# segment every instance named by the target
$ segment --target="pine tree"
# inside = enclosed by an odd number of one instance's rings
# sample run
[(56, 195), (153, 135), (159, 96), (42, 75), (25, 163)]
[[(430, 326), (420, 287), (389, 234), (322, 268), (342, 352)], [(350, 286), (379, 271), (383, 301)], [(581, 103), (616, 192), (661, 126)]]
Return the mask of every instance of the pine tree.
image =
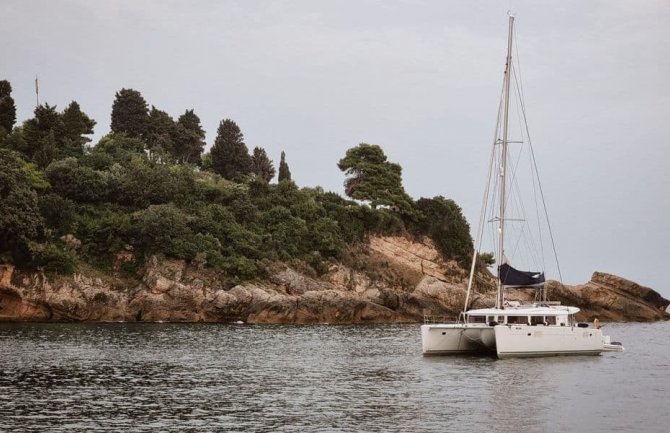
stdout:
[(393, 206), (406, 213), (412, 213), (412, 200), (406, 193), (402, 185), (402, 167), (396, 163), (389, 162), (380, 146), (362, 143), (357, 146), (347, 150), (345, 157), (338, 162), (338, 167), (348, 176), (344, 183), (346, 193), (350, 198), (369, 201), (373, 208), (379, 205)]
[(249, 174), (251, 170), (251, 159), (249, 155), (247, 147), (243, 140), (243, 136), (237, 124), (232, 119), (226, 119), (221, 121), (217, 131), (217, 136), (211, 150), (212, 164), (214, 171), (220, 174), (225, 178), (231, 180), (241, 175)]
[(10, 83), (5, 80), (0, 80), (0, 139), (11, 132), (16, 120), (16, 109), (14, 101), (11, 95), (12, 89)]
[(183, 163), (189, 163), (199, 165), (201, 164), (201, 156), (205, 146), (205, 132), (202, 127), (200, 122), (200, 118), (195, 114), (193, 109), (185, 111), (179, 118), (177, 122), (177, 138), (175, 141), (174, 155), (176, 160)]
[(270, 181), (275, 175), (275, 170), (272, 161), (268, 157), (266, 152), (263, 148), (259, 147), (255, 147), (252, 154), (251, 159), (251, 171), (266, 182), (270, 182)]
[(291, 177), (291, 173), (288, 165), (285, 160), (285, 152), (283, 151), (282, 150), (281, 155), (278, 176), (278, 182), (281, 182), (285, 180), (289, 181), (292, 180)]
[(147, 103), (139, 91), (131, 89), (121, 89), (115, 96), (115, 100), (112, 107), (111, 120), (111, 130), (115, 133), (124, 133), (132, 138), (137, 138), (146, 139), (149, 127), (149, 113)]

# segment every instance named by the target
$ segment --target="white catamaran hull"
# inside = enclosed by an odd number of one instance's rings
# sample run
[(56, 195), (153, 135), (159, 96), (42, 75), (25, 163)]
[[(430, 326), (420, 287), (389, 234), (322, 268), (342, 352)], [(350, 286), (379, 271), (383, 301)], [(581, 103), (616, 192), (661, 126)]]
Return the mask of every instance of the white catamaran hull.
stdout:
[(568, 326), (533, 326), (499, 325), (494, 327), (495, 333), (497, 358), (558, 356), (567, 355), (599, 355), (604, 349), (604, 338), (601, 330), (592, 328), (584, 328)]
[(495, 353), (495, 339), (494, 328), (483, 324), (426, 324), (421, 326), (422, 342), (423, 355), (439, 355), (462, 354), (489, 353)]

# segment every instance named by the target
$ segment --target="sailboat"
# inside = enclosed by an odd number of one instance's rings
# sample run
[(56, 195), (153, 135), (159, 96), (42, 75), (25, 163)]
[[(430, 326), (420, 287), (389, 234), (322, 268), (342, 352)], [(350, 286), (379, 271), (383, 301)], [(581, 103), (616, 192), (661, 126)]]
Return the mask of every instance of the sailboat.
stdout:
[[(524, 271), (513, 267), (507, 255), (516, 251), (520, 243), (519, 239), (508, 239), (508, 233), (515, 222), (522, 222), (522, 227), (529, 228), (526, 219), (510, 214), (518, 200), (514, 195), (519, 189), (518, 183), (523, 179), (518, 173), (519, 158), (510, 158), (510, 146), (518, 144), (530, 149), (529, 163), (535, 170), (532, 179), (535, 194), (544, 200), (530, 140), (526, 135), (527, 142), (510, 140), (510, 90), (515, 83), (515, 101), (522, 114), (520, 118), (525, 125), (525, 109), (521, 96), (519, 75), (512, 61), (514, 26), (515, 17), (510, 14), (509, 22), (507, 52), (502, 93), (484, 197), (463, 311), (456, 323), (426, 323), (421, 326), (423, 355), (439, 355), (479, 353), (493, 355), (499, 358), (556, 356), (561, 355), (598, 355), (605, 351), (624, 351), (621, 343), (612, 342), (609, 336), (605, 336), (597, 319), (592, 324), (576, 322), (575, 316), (579, 308), (548, 301), (544, 271)], [(483, 272), (476, 266), (481, 252), (484, 227), (492, 225), (494, 254), (497, 265), (495, 304), (489, 308), (469, 309), (475, 274)], [(508, 299), (508, 292), (518, 293), (529, 290), (533, 293), (533, 301)], [(545, 206), (543, 206), (552, 244), (553, 242)], [(513, 247), (506, 247), (510, 241), (514, 241)], [(530, 228), (519, 232), (529, 234)], [(527, 126), (521, 130), (528, 132)]]

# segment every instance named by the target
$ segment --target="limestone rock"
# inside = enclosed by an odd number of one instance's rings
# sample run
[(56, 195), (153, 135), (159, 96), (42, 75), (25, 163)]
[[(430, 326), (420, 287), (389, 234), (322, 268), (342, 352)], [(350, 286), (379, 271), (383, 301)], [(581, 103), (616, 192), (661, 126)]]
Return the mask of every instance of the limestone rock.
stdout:
[(652, 289), (614, 275), (595, 271), (590, 281), (585, 284), (572, 286), (563, 286), (553, 280), (549, 283), (551, 298), (559, 300), (564, 304), (578, 306), (581, 310), (577, 317), (581, 320), (592, 320), (596, 318), (603, 320), (628, 321), (645, 321), (666, 320), (670, 319), (670, 315), (666, 310), (670, 302)]
[[(421, 322), (426, 315), (455, 319), (463, 308), (468, 274), (455, 263), (442, 260), (433, 244), (427, 239), (415, 241), (399, 237), (373, 237), (368, 252), (359, 257), (363, 263), (355, 269), (333, 261), (326, 273), (319, 277), (304, 274), (282, 263), (269, 265), (267, 280), (235, 284), (221, 271), (182, 261), (151, 257), (134, 278), (120, 278), (116, 269), (110, 274), (83, 267), (80, 273), (69, 276), (47, 277), (44, 273), (18, 271), (12, 265), (0, 264), (0, 320), (57, 321), (155, 321), (279, 323), (316, 323)], [(650, 321), (670, 318), (666, 310), (670, 302), (651, 289), (613, 275), (596, 272), (588, 283), (575, 286), (562, 286), (556, 282), (549, 282), (550, 298), (581, 308), (580, 320), (629, 320)], [(476, 308), (494, 305), (494, 292), (484, 286), (473, 290), (469, 305)]]

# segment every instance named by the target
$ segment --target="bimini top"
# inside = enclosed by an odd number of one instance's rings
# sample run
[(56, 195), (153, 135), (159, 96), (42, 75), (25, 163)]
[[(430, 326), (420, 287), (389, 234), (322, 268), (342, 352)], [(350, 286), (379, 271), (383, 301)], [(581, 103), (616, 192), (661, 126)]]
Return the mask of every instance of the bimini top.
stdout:
[(516, 307), (507, 307), (503, 309), (494, 308), (480, 309), (476, 309), (470, 310), (465, 313), (466, 315), (479, 316), (548, 316), (571, 315), (575, 314), (581, 310), (579, 308), (571, 306), (551, 306), (529, 305), (524, 305)]
[(543, 272), (520, 271), (506, 263), (504, 263), (498, 267), (498, 273), (500, 281), (504, 286), (519, 287), (535, 287), (543, 285), (545, 281), (545, 277)]

